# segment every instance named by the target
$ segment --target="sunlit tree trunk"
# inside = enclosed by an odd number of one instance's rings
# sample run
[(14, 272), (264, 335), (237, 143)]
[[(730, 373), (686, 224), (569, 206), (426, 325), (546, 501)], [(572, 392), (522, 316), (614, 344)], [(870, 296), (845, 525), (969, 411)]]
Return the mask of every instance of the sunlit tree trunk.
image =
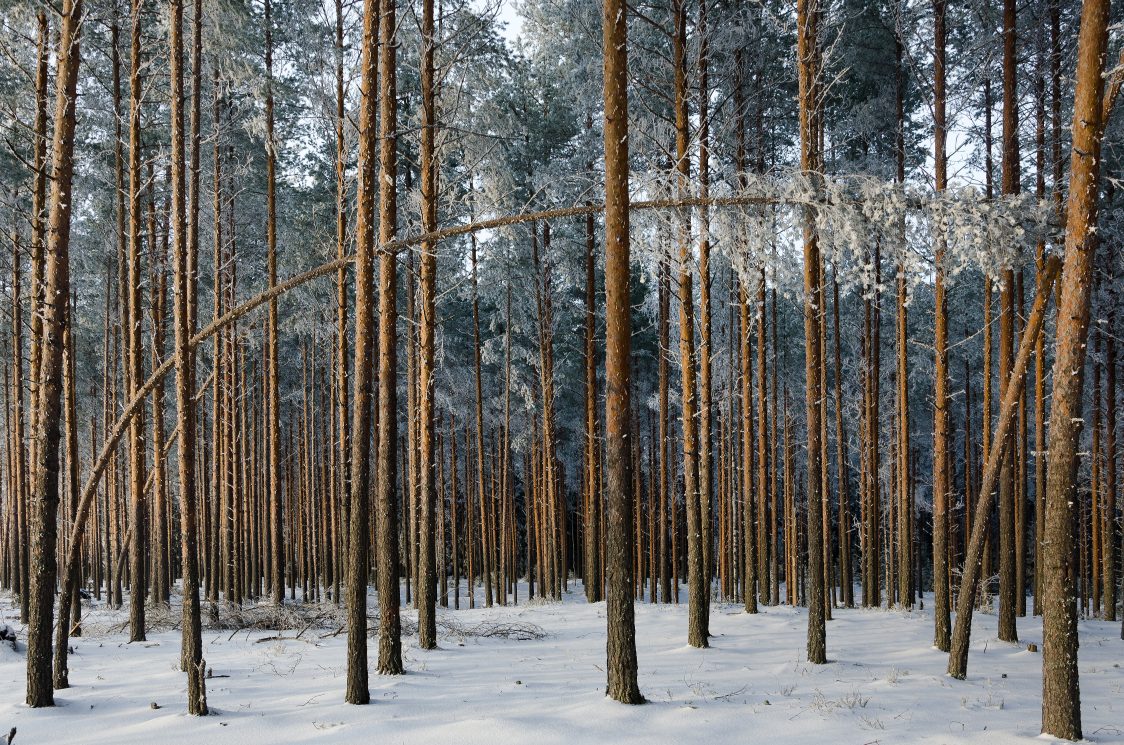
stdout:
[[(380, 100), (379, 251), (379, 403), (378, 474), (375, 496), (376, 506), (378, 585), (380, 617), (378, 670), (382, 674), (402, 674), (399, 575), (398, 517), (396, 489), (397, 479), (397, 294), (396, 254), (383, 246), (395, 239), (397, 232), (397, 108), (396, 52), (397, 48), (396, 0), (381, 0), (379, 63)], [(364, 433), (358, 427), (352, 434), (356, 439)]]
[(1083, 0), (1078, 44), (1068, 202), (1066, 206), (1065, 256), (1059, 291), (1052, 401), (1048, 443), (1044, 541), (1042, 545), (1043, 649), (1043, 683), (1042, 732), (1063, 739), (1082, 739), (1077, 656), (1078, 639), (1073, 580), (1070, 569), (1073, 553), (1073, 503), (1075, 499), (1078, 439), (1081, 427), (1081, 406), (1096, 238), (1097, 203), (1102, 138), (1115, 93), (1105, 98), (1103, 81), (1110, 7), (1107, 0)]

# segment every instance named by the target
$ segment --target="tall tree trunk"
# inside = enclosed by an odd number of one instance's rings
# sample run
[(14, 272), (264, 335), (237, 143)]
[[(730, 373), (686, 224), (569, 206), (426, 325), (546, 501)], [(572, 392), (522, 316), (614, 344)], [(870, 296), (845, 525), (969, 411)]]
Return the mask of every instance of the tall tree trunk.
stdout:
[[(1104, 469), (1105, 476), (1104, 495), (1104, 532), (1102, 543), (1104, 558), (1103, 580), (1104, 620), (1116, 621), (1117, 581), (1117, 488), (1116, 405), (1116, 356), (1115, 337), (1111, 330), (1115, 329), (1116, 272), (1114, 260), (1110, 274), (1108, 300), (1109, 306), (1107, 327), (1110, 331), (1105, 336), (1106, 398), (1105, 406), (1106, 418), (1105, 424)], [(1111, 246), (1108, 251), (1115, 252)]]
[[(943, 224), (935, 229), (934, 326), (934, 401), (933, 490), (933, 580), (935, 606), (934, 615), (934, 647), (947, 652), (950, 646), (950, 603), (948, 533), (949, 498), (951, 490), (948, 478), (950, 467), (949, 461), (948, 370), (948, 324), (944, 266), (946, 243)], [(934, 0), (934, 128), (935, 189), (941, 193), (947, 186), (946, 139), (947, 135), (946, 108), (945, 48), (946, 44), (945, 0)]]
[[(194, 354), (190, 342), (194, 329), (194, 320), (187, 311), (194, 306), (194, 280), (191, 275), (185, 221), (184, 188), (184, 169), (182, 0), (170, 0), (169, 46), (170, 50), (171, 146), (171, 216), (173, 236), (172, 252), (175, 265), (174, 322), (178, 448), (178, 475), (181, 503), (181, 527), (183, 612), (181, 661), (188, 676), (187, 706), (189, 714), (205, 716), (208, 712), (205, 688), (206, 665), (202, 655), (197, 538), (195, 441), (196, 428), (194, 400)], [(197, 63), (192, 70), (194, 91), (201, 72)], [(195, 22), (198, 28), (202, 25), (197, 2)], [(193, 111), (193, 140), (195, 117)]]
[[(999, 567), (1000, 584), (999, 603), (999, 640), (1017, 643), (1018, 637), (1015, 622), (1016, 601), (1015, 520), (1015, 439), (1013, 431), (1003, 445), (1004, 459), (999, 484)], [(1019, 167), (1016, 38), (1016, 0), (1004, 0), (1003, 29), (1003, 147), (1001, 192), (1005, 195), (1019, 194)], [(1011, 372), (1014, 341), (1014, 271), (1008, 268), (1003, 273), (1000, 296), (1000, 335), (999, 378), (1001, 386), (1006, 386)]]
[[(395, 240), (397, 215), (397, 169), (396, 0), (381, 0), (379, 61), (380, 65), (380, 101), (379, 254), (379, 324), (379, 404), (378, 475), (376, 487), (378, 588), (380, 615), (378, 671), (383, 674), (402, 674), (400, 612), (398, 518), (396, 491), (397, 477), (397, 295), (396, 254), (385, 245)], [(358, 428), (352, 435), (357, 438), (364, 434)]]
[(699, 513), (702, 569), (708, 618), (713, 570), (712, 519), (712, 492), (713, 488), (711, 439), (712, 435), (712, 379), (711, 346), (712, 328), (710, 260), (711, 245), (710, 234), (710, 211), (705, 202), (709, 197), (709, 85), (708, 81), (709, 45), (707, 26), (707, 0), (699, 0), (697, 33), (699, 37), (698, 84), (699, 117), (698, 196), (703, 202), (699, 211), (699, 304), (700, 342), (698, 350), (699, 362), (699, 454)]
[[(336, 407), (338, 467), (337, 479), (341, 513), (339, 523), (342, 528), (342, 543), (336, 547), (346, 558), (349, 554), (347, 547), (349, 541), (351, 480), (350, 441), (348, 355), (348, 323), (347, 266), (342, 266), (337, 270), (336, 285), (336, 375), (335, 388), (337, 395)], [(344, 13), (342, 0), (335, 0), (336, 21), (335, 30), (336, 98), (336, 186), (337, 194), (336, 209), (337, 259), (342, 260), (349, 254), (347, 227), (348, 207), (346, 122), (344, 71)], [(338, 596), (340, 574), (343, 570), (344, 562), (340, 562), (336, 590)], [(371, 106), (365, 98), (362, 105)]]
[(670, 542), (669, 525), (669, 511), (672, 500), (669, 481), (670, 462), (669, 391), (669, 335), (670, 271), (667, 260), (661, 257), (658, 270), (658, 319), (657, 323), (658, 347), (658, 400), (659, 474), (659, 567), (660, 597), (663, 603), (671, 603), (671, 583), (669, 557)]
[(843, 419), (842, 398), (842, 376), (839, 299), (839, 286), (835, 273), (833, 273), (833, 334), (835, 379), (834, 392), (836, 435), (838, 510), (839, 577), (842, 593), (842, 602), (848, 608), (854, 608), (851, 554), (851, 514), (849, 490), (848, 465)]
[[(362, 705), (370, 702), (367, 666), (367, 597), (369, 532), (368, 498), (370, 476), (371, 398), (374, 337), (374, 266), (372, 229), (374, 220), (374, 159), (372, 129), (376, 126), (375, 107), (377, 76), (375, 60), (380, 30), (380, 0), (364, 0), (361, 64), (361, 97), (359, 126), (355, 277), (355, 347), (350, 439), (351, 453), (350, 493), (345, 497), (350, 502), (346, 597), (348, 633), (346, 703)], [(396, 572), (393, 585), (397, 589)]]
[[(478, 293), (477, 288), (478, 278), (477, 243), (475, 233), (470, 237), (471, 247), (473, 338), (474, 342), (476, 466), (476, 487), (480, 518), (481, 574), (484, 580), (485, 602), (487, 607), (491, 607), (493, 603), (490, 575), (489, 558), (484, 481), (482, 367)], [(474, 584), (470, 583), (470, 598), (474, 598)]]
[[(908, 379), (908, 340), (907, 291), (904, 265), (899, 263), (897, 281), (897, 306), (896, 310), (897, 352), (897, 475), (896, 493), (898, 521), (897, 526), (897, 592), (899, 605), (911, 609), (913, 602), (911, 583), (913, 550), (909, 535), (910, 516), (912, 512), (909, 459), (910, 451)], [(905, 173), (905, 113), (904, 104), (906, 80), (903, 58), (903, 45), (900, 36), (895, 40), (896, 70), (896, 140), (897, 182), (904, 185)], [(898, 229), (904, 244), (905, 237), (904, 216)]]
[[(687, 527), (688, 644), (702, 649), (708, 646), (709, 607), (705, 585), (705, 566), (699, 478), (700, 439), (696, 376), (696, 350), (694, 338), (694, 287), (692, 274), (691, 223), (689, 212), (684, 211), (678, 217), (677, 241), (678, 251), (679, 326), (681, 375), (681, 423), (683, 446), (683, 472)], [(673, 0), (672, 6), (674, 19), (673, 52), (675, 91), (676, 192), (680, 199), (689, 196), (689, 127), (686, 70), (687, 36), (687, 13), (685, 0)]]
[[(820, 484), (823, 453), (821, 400), (823, 387), (821, 357), (822, 353), (820, 325), (823, 296), (821, 281), (821, 257), (811, 213), (805, 216), (804, 239), (804, 303), (806, 396), (808, 517), (807, 526), (808, 568), (808, 621), (807, 652), (809, 661), (818, 665), (826, 662), (825, 587), (822, 529), (824, 519), (823, 503), (816, 485)], [(818, 130), (821, 105), (819, 98), (820, 54), (817, 37), (820, 12), (819, 0), (799, 0), (797, 8), (801, 159), (801, 168), (808, 177), (817, 179), (822, 167)]]
[[(434, 517), (436, 507), (434, 397), (435, 336), (436, 327), (435, 306), (437, 277), (436, 244), (432, 240), (422, 243), (420, 275), (419, 373), (420, 445), (420, 521), (418, 606), (419, 644), (423, 649), (436, 649)], [(422, 20), (422, 64), (421, 68), (422, 110), (420, 159), (422, 232), (431, 232), (437, 230), (437, 167), (434, 142), (436, 125), (434, 66), (434, 0), (424, 0)]]
[(606, 372), (606, 464), (607, 548), (606, 552), (607, 644), (607, 694), (621, 703), (636, 704), (644, 702), (638, 688), (629, 532), (632, 524), (630, 429), (631, 308), (629, 286), (630, 264), (628, 170), (628, 97), (627, 9), (623, 0), (604, 0), (602, 21), (603, 39), (605, 198)]
[[(596, 315), (595, 300), (595, 254), (594, 215), (588, 214), (585, 223), (585, 392), (585, 483), (584, 545), (583, 582), (588, 602), (598, 602), (603, 599), (602, 568), (600, 558), (602, 539), (600, 529), (602, 517), (601, 452), (598, 435), (597, 399), (598, 395), (595, 351)], [(591, 127), (592, 119), (586, 123)], [(510, 336), (510, 324), (507, 331)]]
[(1101, 143), (1116, 86), (1105, 99), (1103, 76), (1106, 55), (1109, 8), (1108, 0), (1084, 0), (1080, 24), (1072, 132), (1073, 139), (1066, 218), (1065, 255), (1059, 292), (1052, 401), (1048, 443), (1044, 541), (1042, 545), (1043, 597), (1043, 683), (1042, 732), (1063, 739), (1082, 739), (1077, 658), (1078, 634), (1071, 564), (1073, 553), (1073, 506), (1077, 465), (1077, 445), (1080, 432), (1082, 394), (1096, 238), (1097, 205)]
[[(140, 126), (142, 95), (140, 74), (141, 60), (141, 0), (133, 0), (130, 45), (129, 168), (128, 283), (124, 313), (127, 325), (126, 384), (127, 399), (131, 399), (143, 383), (142, 345), (141, 278), (141, 225), (144, 206), (141, 179), (141, 137)], [(129, 470), (130, 520), (133, 538), (130, 547), (130, 642), (145, 641), (145, 561), (147, 550), (147, 504), (144, 492), (145, 472), (144, 417), (143, 408), (129, 420)]]
[[(1041, 613), (1041, 567), (1040, 562), (1044, 523), (1044, 503), (1046, 471), (1045, 394), (1046, 376), (1045, 335), (1041, 334), (1036, 341), (1035, 352), (1034, 422), (1035, 429), (1034, 460), (1035, 526), (1033, 592), (1033, 614)], [(1046, 198), (1046, 117), (1045, 62), (1040, 60), (1035, 78), (1036, 98), (1036, 196), (1040, 201)], [(1041, 273), (1045, 264), (1045, 240), (1040, 240), (1036, 248), (1035, 264), (1037, 274)]]
[[(758, 585), (760, 578), (758, 574), (758, 547), (755, 518), (763, 522), (763, 515), (755, 510), (753, 487), (753, 454), (754, 450), (752, 412), (752, 351), (750, 345), (750, 321), (749, 292), (746, 281), (743, 277), (738, 283), (741, 347), (740, 353), (742, 406), (741, 411), (742, 462), (741, 502), (743, 511), (744, 541), (744, 604), (747, 613), (757, 613)], [(758, 489), (762, 488), (764, 480), (764, 464), (759, 462), (757, 471)], [(765, 431), (764, 416), (759, 423), (760, 432)], [(763, 389), (763, 381), (759, 378), (759, 395)], [(759, 335), (759, 352), (762, 345)], [(759, 405), (763, 402), (763, 398), (759, 398)]]
[(864, 335), (866, 355), (865, 376), (865, 430), (864, 435), (866, 450), (865, 506), (863, 562), (863, 607), (878, 607), (881, 603), (880, 578), (878, 568), (881, 542), (880, 517), (881, 504), (880, 493), (880, 391), (881, 337), (879, 288), (881, 275), (880, 246), (876, 240), (873, 253), (876, 280), (871, 299), (864, 300)]
[[(153, 505), (152, 578), (151, 595), (155, 603), (166, 605), (170, 598), (171, 584), (170, 576), (171, 566), (169, 551), (170, 534), (168, 523), (171, 512), (168, 508), (165, 445), (165, 387), (162, 379), (153, 387), (152, 398)], [(166, 229), (162, 241), (157, 244), (156, 212), (154, 195), (155, 187), (151, 164), (148, 169), (149, 181), (149, 222), (150, 294), (152, 338), (151, 366), (154, 371), (163, 363), (166, 355), (167, 255), (168, 243)], [(71, 510), (78, 509), (76, 503)]]
[(29, 602), (27, 664), (27, 704), (32, 707), (53, 706), (52, 669), (52, 627), (57, 574), (57, 512), (59, 497), (59, 457), (63, 335), (70, 292), (69, 251), (72, 204), (73, 157), (77, 80), (80, 61), (80, 39), (82, 0), (63, 0), (56, 61), (56, 99), (51, 161), (53, 165), (49, 206), (45, 266), (45, 284), (41, 338), (34, 341), (41, 346), (41, 368), (38, 372), (38, 402), (32, 437), (39, 443), (32, 468), (33, 486), (31, 492), (29, 530)]
[[(278, 302), (276, 297), (270, 297), (268, 311), (268, 372), (267, 376), (270, 420), (268, 430), (269, 443), (271, 548), (273, 552), (271, 567), (272, 602), (279, 606), (284, 600), (284, 561), (283, 498), (280, 480), (280, 412), (278, 342)], [(276, 151), (274, 136), (273, 56), (271, 0), (264, 0), (264, 23), (266, 74), (266, 96), (265, 107), (266, 129), (266, 150), (267, 268), (269, 289), (273, 289), (277, 283), (276, 212), (275, 198), (276, 188)]]

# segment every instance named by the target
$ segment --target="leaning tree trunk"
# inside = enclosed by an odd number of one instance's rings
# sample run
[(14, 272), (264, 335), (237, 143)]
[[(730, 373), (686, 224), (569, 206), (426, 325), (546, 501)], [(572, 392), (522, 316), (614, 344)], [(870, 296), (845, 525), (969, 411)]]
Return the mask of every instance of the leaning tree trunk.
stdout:
[(1004, 387), (994, 438), (987, 452), (967, 549), (957, 603), (956, 623), (952, 634), (948, 673), (951, 677), (962, 679), (966, 676), (968, 649), (972, 619), (989, 521), (995, 498), (994, 491), (1001, 474), (1004, 451), (1021, 395), (1025, 372), (1035, 337), (1040, 333), (1050, 295), (1058, 269), (1057, 259), (1048, 262), (1040, 276), (1033, 307), (1009, 378)]

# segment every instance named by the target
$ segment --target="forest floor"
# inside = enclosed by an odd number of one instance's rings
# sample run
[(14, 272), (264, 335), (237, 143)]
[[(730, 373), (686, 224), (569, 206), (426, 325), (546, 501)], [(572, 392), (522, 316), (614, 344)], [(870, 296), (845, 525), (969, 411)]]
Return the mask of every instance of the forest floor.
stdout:
[[(931, 647), (932, 619), (928, 611), (836, 610), (828, 628), (829, 665), (813, 666), (804, 661), (806, 614), (801, 608), (763, 607), (757, 616), (746, 615), (737, 604), (713, 604), (709, 650), (686, 646), (686, 590), (679, 606), (636, 604), (640, 688), (649, 703), (635, 708), (616, 704), (605, 697), (605, 604), (587, 605), (578, 585), (559, 603), (535, 602), (484, 610), (480, 590), (476, 610), (439, 610), (439, 650), (421, 651), (415, 633), (402, 641), (406, 676), (371, 676), (372, 705), (360, 707), (343, 704), (346, 635), (337, 632), (342, 615), (328, 604), (289, 611), (294, 630), (204, 629), (204, 655), (214, 677), (206, 682), (212, 716), (196, 719), (185, 714), (185, 676), (177, 670), (179, 647), (176, 612), (153, 615), (158, 628), (145, 643), (126, 644), (126, 610), (86, 608), (85, 636), (73, 640), (70, 689), (56, 693), (57, 708), (33, 710), (25, 707), (25, 636), (9, 597), (0, 598), (0, 625), (11, 624), (21, 640), (16, 651), (0, 643), (0, 737), (16, 726), (14, 745), (124, 745), (128, 743), (182, 745), (337, 743), (533, 745), (700, 743), (870, 744), (877, 743), (1040, 743), (1041, 654), (1027, 651), (1026, 643), (1042, 644), (1039, 619), (1019, 619), (1020, 646), (996, 641), (996, 617), (977, 612), (967, 681), (945, 677), (946, 656)], [(1124, 743), (1124, 646), (1117, 623), (1082, 621), (1080, 663), (1086, 740), (1099, 743)], [(404, 626), (414, 629), (415, 611), (403, 611)], [(368, 650), (373, 671), (378, 644), (372, 639)], [(254, 623), (252, 610), (240, 622)]]

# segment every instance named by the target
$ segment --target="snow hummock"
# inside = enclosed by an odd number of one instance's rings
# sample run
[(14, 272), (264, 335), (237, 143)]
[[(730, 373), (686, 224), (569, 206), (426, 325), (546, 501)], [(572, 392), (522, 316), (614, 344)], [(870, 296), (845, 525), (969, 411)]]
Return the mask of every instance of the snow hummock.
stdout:
[[(24, 654), (0, 654), (0, 732), (18, 727), (17, 743), (208, 745), (263, 743), (513, 744), (720, 743), (978, 743), (982, 745), (1051, 741), (1040, 737), (1041, 654), (1027, 651), (1027, 643), (1043, 644), (1039, 619), (1019, 618), (1020, 645), (998, 642), (995, 616), (976, 613), (968, 680), (958, 682), (944, 675), (948, 657), (931, 646), (933, 619), (927, 611), (836, 609), (828, 628), (829, 665), (816, 666), (805, 662), (806, 611), (789, 607), (764, 607), (753, 617), (734, 604), (712, 605), (710, 649), (687, 647), (685, 587), (678, 606), (636, 603), (639, 686), (649, 703), (631, 708), (605, 697), (605, 604), (587, 604), (577, 584), (561, 603), (535, 602), (485, 609), (479, 589), (475, 610), (440, 609), (439, 650), (420, 651), (414, 636), (402, 640), (406, 676), (387, 677), (376, 675), (377, 641), (370, 639), (371, 706), (343, 704), (346, 636), (336, 626), (288, 631), (204, 629), (204, 656), (213, 676), (206, 683), (212, 716), (197, 718), (185, 714), (186, 676), (178, 670), (179, 630), (150, 633), (148, 642), (129, 644), (121, 628), (128, 611), (86, 608), (85, 636), (71, 640), (70, 688), (56, 693), (56, 709), (26, 708)], [(1117, 623), (1082, 621), (1080, 666), (1085, 735), (1092, 742), (1124, 742), (1124, 648)], [(509, 624), (540, 631), (542, 638), (485, 637), (465, 631)], [(6, 597), (3, 619), (17, 618)], [(413, 628), (414, 610), (405, 609), (404, 623)]]

